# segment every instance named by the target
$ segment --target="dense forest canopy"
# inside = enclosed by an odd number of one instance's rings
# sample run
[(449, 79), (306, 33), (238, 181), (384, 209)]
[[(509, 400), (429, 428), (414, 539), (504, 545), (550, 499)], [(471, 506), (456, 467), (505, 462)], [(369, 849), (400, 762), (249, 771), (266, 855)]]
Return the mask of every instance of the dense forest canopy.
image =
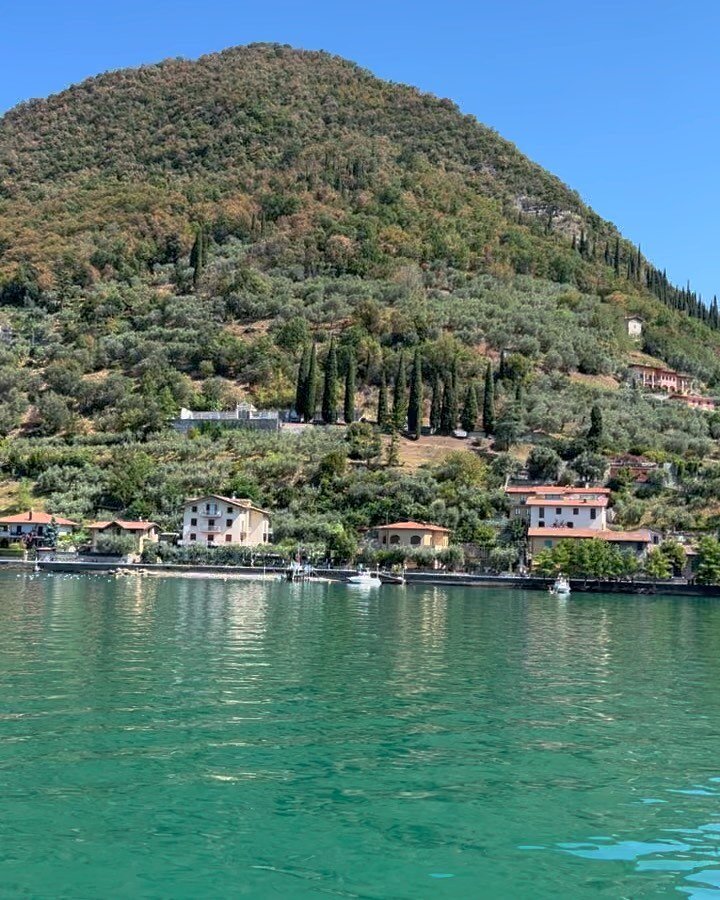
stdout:
[[(688, 371), (710, 395), (720, 387), (718, 307), (668, 283), (663, 271), (584, 204), (578, 195), (452, 102), (384, 81), (338, 57), (276, 45), (250, 45), (189, 61), (179, 59), (98, 76), (44, 100), (25, 103), (0, 118), (0, 325), (9, 337), (0, 344), (0, 466), (13, 483), (26, 478), (41, 503), (82, 516), (125, 509), (175, 522), (182, 493), (247, 481), (263, 502), (273, 502), (292, 521), (300, 507), (343, 528), (365, 527), (380, 517), (367, 500), (380, 476), (354, 467), (331, 476), (362, 500), (343, 511), (322, 498), (331, 478), (309, 464), (276, 490), (278, 459), (293, 442), (257, 440), (257, 455), (247, 453), (247, 441), (218, 446), (218, 458), (202, 443), (203, 466), (176, 481), (184, 447), (163, 433), (180, 406), (221, 409), (248, 395), (259, 405), (291, 407), (308, 393), (297, 377), (313, 351), (318, 410), (331, 422), (348, 410), (416, 435), (428, 420), (447, 432), (457, 422), (484, 424), (498, 451), (536, 444), (549, 447), (570, 465), (590, 449), (582, 444), (593, 405), (603, 412), (603, 452), (630, 450), (688, 464), (696, 493), (699, 461), (714, 455), (720, 425), (712, 415), (648, 397), (627, 384), (627, 367), (640, 359)], [(395, 508), (458, 525), (501, 514), (500, 473), (476, 475), (477, 504), (471, 509), (445, 486), (443, 469), (403, 479), (407, 495)], [(154, 451), (167, 455), (134, 490), (114, 493), (109, 484), (118, 447), (142, 468)], [(642, 522), (652, 496), (640, 508), (632, 496), (617, 504), (627, 522)], [(624, 317), (639, 314), (644, 322), (641, 343), (628, 337)], [(327, 455), (354, 453), (351, 445), (328, 438)], [(399, 371), (410, 399), (398, 395)], [(459, 529), (466, 539), (476, 525)]]

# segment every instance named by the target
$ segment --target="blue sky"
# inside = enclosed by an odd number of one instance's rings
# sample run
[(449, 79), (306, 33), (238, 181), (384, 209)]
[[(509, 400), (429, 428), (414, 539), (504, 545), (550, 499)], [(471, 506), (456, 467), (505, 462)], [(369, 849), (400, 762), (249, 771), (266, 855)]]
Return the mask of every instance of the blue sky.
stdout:
[(232, 45), (271, 40), (344, 55), (387, 79), (409, 83), (452, 100), (517, 144), (523, 152), (561, 177), (604, 217), (614, 222), (677, 282), (688, 281), (707, 298), (720, 291), (720, 265), (715, 224), (720, 202), (718, 92), (720, 88), (720, 4), (709, 0), (636, 0), (632, 5), (611, 0), (599, 3), (558, 0), (466, 0), (340, 3), (321, 0), (288, 3), (281, 0), (205, 0), (191, 3), (184, 0), (78, 0), (29, 0), (4, 5), (0, 41), (0, 112), (27, 98), (47, 95), (97, 72), (177, 56), (193, 57)]

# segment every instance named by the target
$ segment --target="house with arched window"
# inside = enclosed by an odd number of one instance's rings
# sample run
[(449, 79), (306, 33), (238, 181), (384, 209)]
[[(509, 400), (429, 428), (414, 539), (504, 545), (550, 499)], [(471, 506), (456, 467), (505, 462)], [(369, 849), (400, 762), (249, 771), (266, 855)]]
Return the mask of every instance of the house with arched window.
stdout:
[(369, 537), (373, 544), (382, 549), (405, 548), (427, 548), (435, 550), (439, 550), (449, 547), (450, 529), (437, 525), (412, 521), (403, 521), (382, 526), (378, 526), (370, 532)]

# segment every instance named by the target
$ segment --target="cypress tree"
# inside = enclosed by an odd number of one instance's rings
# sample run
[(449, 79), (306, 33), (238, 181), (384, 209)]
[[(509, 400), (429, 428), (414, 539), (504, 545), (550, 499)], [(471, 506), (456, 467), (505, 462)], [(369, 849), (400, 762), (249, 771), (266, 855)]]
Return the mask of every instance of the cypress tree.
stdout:
[(295, 410), (299, 418), (304, 419), (306, 415), (308, 376), (310, 357), (310, 352), (309, 345), (305, 343), (298, 368), (295, 403)]
[(601, 448), (604, 434), (604, 429), (602, 412), (599, 406), (593, 405), (591, 410), (590, 425), (586, 438), (587, 445), (589, 450), (596, 452)]
[(615, 245), (614, 260), (614, 265), (615, 273), (619, 275), (620, 267), (620, 248), (619, 237), (616, 237)]
[(304, 415), (305, 421), (311, 422), (314, 420), (317, 402), (317, 383), (318, 379), (316, 345), (313, 343), (310, 354), (308, 367), (307, 384), (305, 395), (305, 404)]
[(433, 385), (430, 414), (430, 425), (431, 431), (436, 432), (439, 430), (441, 421), (442, 397), (442, 388), (439, 376), (435, 372), (433, 381)]
[(321, 409), (322, 419), (325, 424), (335, 424), (337, 420), (338, 390), (338, 375), (337, 356), (335, 348), (334, 338), (332, 338), (325, 364), (324, 375), (324, 385)]
[(384, 368), (382, 368), (378, 399), (377, 424), (380, 429), (385, 429), (388, 424), (388, 409), (387, 382)]
[(411, 375), (410, 394), (408, 413), (408, 432), (416, 438), (420, 438), (422, 423), (423, 397), (422, 365), (419, 351), (416, 350), (413, 363), (413, 367)]
[(401, 430), (405, 427), (408, 409), (406, 391), (407, 393), (407, 382), (404, 356), (404, 352), (401, 351), (396, 372), (393, 395), (392, 422), (396, 429)]
[(355, 419), (356, 370), (356, 361), (354, 351), (350, 348), (347, 355), (347, 363), (344, 394), (344, 420), (347, 424), (351, 424)]
[(400, 461), (399, 458), (398, 435), (397, 430), (393, 428), (392, 430), (390, 442), (387, 448), (386, 459), (386, 465), (389, 467), (397, 467)]
[(483, 410), (483, 428), (486, 434), (492, 434), (495, 429), (494, 383), (493, 376), (492, 365), (489, 361), (486, 371)]
[(195, 240), (192, 247), (190, 255), (190, 265), (193, 269), (193, 284), (197, 286), (203, 267), (204, 269), (206, 252), (205, 247), (206, 242), (204, 228), (200, 226), (196, 232)]
[(478, 414), (477, 392), (474, 383), (470, 383), (467, 387), (460, 421), (463, 429), (468, 433), (472, 432), (476, 429)]
[(457, 402), (455, 389), (452, 376), (445, 379), (443, 393), (440, 426), (440, 432), (447, 435), (452, 434), (456, 427), (457, 421)]

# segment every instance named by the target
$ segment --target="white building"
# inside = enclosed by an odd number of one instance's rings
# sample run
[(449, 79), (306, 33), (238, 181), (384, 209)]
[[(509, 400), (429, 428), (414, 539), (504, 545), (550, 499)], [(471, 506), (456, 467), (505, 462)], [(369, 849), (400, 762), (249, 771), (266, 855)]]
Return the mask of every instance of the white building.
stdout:
[(277, 431), (281, 426), (280, 416), (278, 410), (259, 410), (250, 403), (245, 402), (236, 404), (235, 410), (223, 411), (200, 411), (181, 408), (179, 417), (172, 422), (174, 429), (184, 434), (191, 429), (212, 425), (224, 428), (248, 428), (256, 430)]
[(532, 496), (525, 502), (529, 512), (529, 528), (534, 529), (548, 528), (557, 529), (590, 529), (600, 531), (607, 529), (607, 513), (608, 497), (604, 494), (593, 495), (589, 494), (559, 494), (555, 496)]
[(232, 545), (253, 547), (269, 543), (272, 532), (269, 513), (256, 505), (249, 499), (224, 497), (220, 495), (208, 495), (186, 501), (183, 518), (181, 545), (190, 546), (197, 544), (205, 546), (221, 546)]
[(625, 316), (625, 322), (628, 336), (634, 339), (640, 339), (642, 336), (644, 322), (640, 316), (634, 315)]
[(48, 529), (52, 525), (58, 535), (70, 534), (79, 527), (77, 523), (62, 517), (30, 509), (27, 512), (0, 518), (0, 546), (23, 540), (41, 543)]

